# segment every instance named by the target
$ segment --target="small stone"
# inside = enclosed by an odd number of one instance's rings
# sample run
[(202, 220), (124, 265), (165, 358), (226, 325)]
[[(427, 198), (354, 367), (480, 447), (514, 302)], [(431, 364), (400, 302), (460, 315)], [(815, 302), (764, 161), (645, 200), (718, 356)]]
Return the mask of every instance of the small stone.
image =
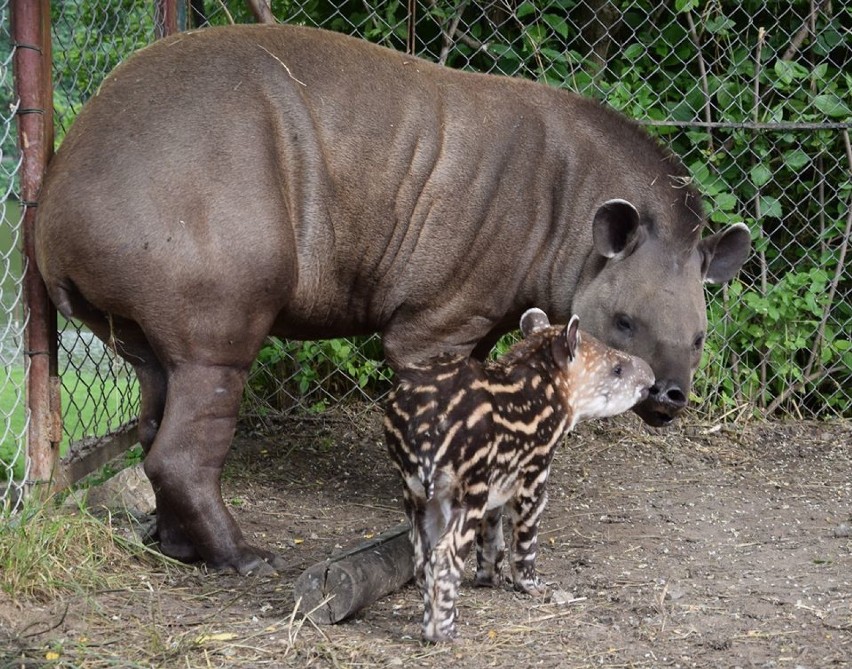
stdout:
[(111, 511), (127, 511), (136, 517), (154, 513), (156, 506), (156, 500), (153, 490), (140, 462), (132, 467), (126, 468), (100, 485), (77, 491), (68, 498), (67, 504), (77, 505), (84, 503), (88, 509), (95, 511), (102, 508)]
[(560, 589), (553, 589), (551, 596), (551, 603), (558, 605), (564, 605), (574, 602), (575, 598), (573, 594)]
[(677, 601), (685, 596), (686, 592), (683, 588), (673, 585), (669, 585), (666, 591), (666, 599), (673, 601)]
[(842, 523), (834, 529), (833, 534), (835, 538), (849, 538), (852, 534), (852, 529), (847, 523)]

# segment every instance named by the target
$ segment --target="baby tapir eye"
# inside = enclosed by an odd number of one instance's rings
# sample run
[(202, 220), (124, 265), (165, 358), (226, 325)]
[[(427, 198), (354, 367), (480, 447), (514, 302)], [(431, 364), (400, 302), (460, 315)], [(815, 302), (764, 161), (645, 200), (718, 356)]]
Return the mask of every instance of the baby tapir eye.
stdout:
[(623, 368), (621, 364), (620, 363), (615, 365), (612, 371), (613, 371), (613, 375), (617, 377), (621, 377), (623, 373)]

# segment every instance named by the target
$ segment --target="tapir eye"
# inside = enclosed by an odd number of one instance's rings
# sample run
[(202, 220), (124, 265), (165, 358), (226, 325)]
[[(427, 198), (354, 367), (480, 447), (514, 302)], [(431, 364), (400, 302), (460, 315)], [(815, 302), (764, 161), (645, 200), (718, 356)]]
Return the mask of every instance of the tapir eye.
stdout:
[(623, 314), (618, 314), (615, 318), (615, 325), (618, 330), (625, 334), (631, 334), (634, 328), (632, 320), (627, 316)]
[(697, 335), (693, 343), (693, 348), (697, 351), (701, 349), (703, 345), (704, 341), (704, 335)]
[(613, 369), (613, 375), (617, 377), (621, 377), (623, 372), (623, 369), (621, 364), (617, 364)]

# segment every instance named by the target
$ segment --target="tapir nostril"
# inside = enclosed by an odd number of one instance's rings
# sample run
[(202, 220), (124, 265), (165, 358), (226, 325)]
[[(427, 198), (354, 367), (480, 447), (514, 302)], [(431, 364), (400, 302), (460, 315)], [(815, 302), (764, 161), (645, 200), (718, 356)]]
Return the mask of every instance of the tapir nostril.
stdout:
[(650, 388), (648, 397), (660, 403), (667, 404), (675, 408), (681, 408), (687, 405), (687, 399), (684, 393), (679, 386), (673, 384), (671, 385), (657, 382)]
[(677, 407), (686, 406), (687, 400), (681, 389), (677, 387), (673, 387), (668, 390), (665, 395), (665, 399), (671, 404)]

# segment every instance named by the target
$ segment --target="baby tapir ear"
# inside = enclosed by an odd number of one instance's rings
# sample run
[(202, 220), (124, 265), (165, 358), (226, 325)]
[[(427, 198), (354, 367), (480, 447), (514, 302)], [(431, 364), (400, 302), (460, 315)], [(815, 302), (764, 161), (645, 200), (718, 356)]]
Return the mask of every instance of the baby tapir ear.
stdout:
[(553, 340), (553, 354), (556, 362), (560, 367), (564, 367), (576, 357), (577, 348), (580, 342), (579, 325), (579, 318), (575, 313), (564, 330)]
[(549, 320), (545, 312), (538, 308), (530, 308), (521, 316), (520, 323), (520, 328), (525, 338), (532, 333), (550, 325)]

